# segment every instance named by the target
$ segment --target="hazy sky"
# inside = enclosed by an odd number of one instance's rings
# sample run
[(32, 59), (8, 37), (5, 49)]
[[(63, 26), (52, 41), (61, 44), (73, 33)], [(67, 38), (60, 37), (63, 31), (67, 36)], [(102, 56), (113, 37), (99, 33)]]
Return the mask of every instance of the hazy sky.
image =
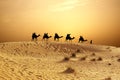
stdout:
[[(92, 39), (96, 44), (106, 44), (120, 46), (120, 0), (0, 0), (0, 42), (3, 41), (16, 41), (29, 40), (31, 39), (31, 35), (33, 32), (40, 33), (42, 36), (44, 32), (48, 32), (51, 36), (52, 35), (56, 32), (57, 32), (61, 35), (65, 36), (67, 33), (71, 33), (71, 36), (75, 36), (77, 41), (80, 35), (81, 35), (90, 40)], [(41, 37), (38, 39), (41, 40)]]

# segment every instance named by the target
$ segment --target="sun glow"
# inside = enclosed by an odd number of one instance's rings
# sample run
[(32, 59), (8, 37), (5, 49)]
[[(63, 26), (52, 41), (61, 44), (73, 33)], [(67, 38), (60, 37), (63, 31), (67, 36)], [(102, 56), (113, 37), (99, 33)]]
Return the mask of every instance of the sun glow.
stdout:
[[(120, 0), (0, 0), (0, 37), (1, 35), (0, 41), (26, 40), (30, 40), (31, 36), (31, 33), (36, 32), (36, 33), (40, 33), (42, 36), (44, 33), (45, 32), (52, 33), (53, 35), (57, 32), (65, 36), (67, 33), (71, 33), (71, 35), (76, 37), (75, 39), (76, 39), (81, 35), (85, 36), (90, 39), (97, 41), (96, 43), (112, 43), (118, 45), (120, 45), (120, 44), (118, 44), (120, 40), (118, 37), (120, 34), (119, 32), (120, 28), (119, 19), (120, 7), (119, 2), (120, 4)], [(78, 35), (78, 36), (74, 36), (76, 35)]]
[(63, 11), (70, 10), (78, 6), (84, 6), (88, 3), (87, 2), (86, 0), (84, 2), (81, 0), (82, 1), (78, 0), (67, 0), (63, 2), (56, 5), (52, 6), (52, 8), (50, 8), (50, 10), (55, 12), (59, 11)]

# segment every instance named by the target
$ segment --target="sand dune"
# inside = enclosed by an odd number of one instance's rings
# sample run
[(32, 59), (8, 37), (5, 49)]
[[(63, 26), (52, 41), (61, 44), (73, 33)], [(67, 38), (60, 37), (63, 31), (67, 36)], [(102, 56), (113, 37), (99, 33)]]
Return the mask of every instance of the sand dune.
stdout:
[[(65, 43), (55, 42), (45, 42), (39, 41), (41, 42), (8, 42), (0, 43), (0, 80), (120, 80), (120, 48), (112, 46), (95, 45), (85, 44), (71, 43), (63, 42)], [(65, 59), (66, 56), (69, 59)]]

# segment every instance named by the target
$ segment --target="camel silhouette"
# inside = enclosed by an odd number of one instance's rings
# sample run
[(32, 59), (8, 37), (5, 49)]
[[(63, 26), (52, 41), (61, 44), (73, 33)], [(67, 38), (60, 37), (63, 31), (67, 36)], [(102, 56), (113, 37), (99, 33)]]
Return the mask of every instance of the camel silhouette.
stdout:
[(64, 36), (60, 36), (56, 33), (55, 32), (54, 41), (58, 40), (59, 42), (59, 38), (62, 38)]
[(67, 34), (66, 38), (66, 42), (67, 40), (71, 40), (71, 42), (74, 38), (75, 40), (75, 37), (71, 38), (70, 35), (72, 34)]
[(47, 40), (53, 36), (48, 36), (48, 33), (44, 33), (43, 38), (44, 41), (46, 39)]
[(82, 37), (84, 36), (80, 36), (79, 41), (77, 42), (82, 42), (80, 43), (85, 42), (88, 40), (86, 38), (86, 40)]
[(36, 33), (33, 33), (32, 36), (32, 40), (37, 40), (37, 39), (40, 35), (41, 34), (36, 35)]
[(92, 42), (94, 41), (90, 40), (90, 44), (94, 43)]

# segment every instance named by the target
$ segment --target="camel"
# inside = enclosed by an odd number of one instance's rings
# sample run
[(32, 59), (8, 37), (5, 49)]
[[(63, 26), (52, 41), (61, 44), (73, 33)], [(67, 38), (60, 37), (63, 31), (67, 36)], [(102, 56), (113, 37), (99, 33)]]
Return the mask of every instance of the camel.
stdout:
[(47, 39), (45, 40), (47, 40), (53, 36), (48, 36), (48, 33), (44, 33), (43, 40)]
[(62, 38), (64, 36), (60, 36), (56, 33), (55, 32), (54, 41), (57, 40), (59, 41), (59, 38)]
[(94, 43), (92, 42), (94, 41), (90, 40), (90, 44)]
[(33, 33), (32, 36), (32, 40), (35, 40), (33, 39), (37, 40), (37, 39), (40, 35), (41, 34), (36, 35), (36, 33)]
[(84, 36), (80, 36), (79, 41), (77, 42), (82, 42), (80, 43), (85, 42), (88, 40), (86, 38), (86, 40), (82, 37)]
[(67, 40), (71, 40), (71, 42), (74, 38), (75, 40), (75, 37), (71, 38), (70, 35), (72, 34), (67, 34), (66, 38), (66, 42)]

